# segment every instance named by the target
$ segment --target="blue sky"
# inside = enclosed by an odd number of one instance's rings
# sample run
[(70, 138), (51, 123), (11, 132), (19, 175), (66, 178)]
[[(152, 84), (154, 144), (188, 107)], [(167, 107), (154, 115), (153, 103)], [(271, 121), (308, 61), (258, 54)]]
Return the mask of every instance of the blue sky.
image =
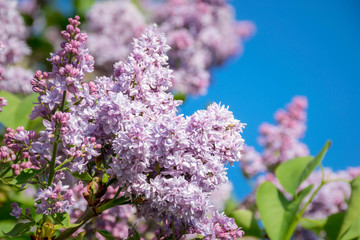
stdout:
[[(206, 96), (189, 99), (181, 109), (184, 114), (189, 115), (198, 109), (205, 108), (206, 104), (213, 101), (229, 105), (235, 116), (243, 122), (248, 124), (243, 135), (248, 145), (257, 146), (258, 126), (265, 121), (274, 123), (273, 115), (276, 110), (283, 107), (296, 95), (302, 95), (307, 96), (309, 102), (308, 117), (308, 129), (303, 140), (309, 147), (312, 155), (319, 151), (327, 139), (333, 140), (333, 144), (324, 161), (324, 165), (336, 169), (344, 169), (349, 166), (360, 166), (360, 154), (358, 149), (360, 141), (360, 3), (356, 0), (316, 0), (291, 1), (285, 0), (272, 1), (268, 0), (234, 0), (230, 3), (235, 6), (238, 19), (250, 19), (257, 25), (257, 34), (245, 44), (245, 52), (241, 58), (232, 59), (223, 66), (213, 71), (213, 82)], [(236, 195), (240, 198), (245, 196), (249, 191), (238, 167), (229, 169), (230, 177), (236, 188)]]

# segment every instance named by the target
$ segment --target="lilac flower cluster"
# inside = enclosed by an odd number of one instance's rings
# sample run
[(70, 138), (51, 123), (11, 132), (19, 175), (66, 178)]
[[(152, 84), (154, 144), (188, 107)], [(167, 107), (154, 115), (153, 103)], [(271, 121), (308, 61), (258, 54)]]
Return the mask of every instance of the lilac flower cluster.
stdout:
[[(247, 21), (236, 22), (232, 7), (223, 0), (217, 1), (169, 0), (160, 3), (156, 1), (148, 1), (143, 4), (152, 9), (152, 20), (158, 24), (160, 31), (165, 32), (171, 49), (168, 53), (170, 67), (175, 70), (172, 88), (176, 91), (188, 94), (205, 94), (210, 82), (209, 68), (220, 63), (242, 51), (242, 41), (254, 33), (254, 25)], [(129, 1), (112, 1), (96, 3), (89, 12), (89, 27), (92, 33), (89, 34), (89, 46), (94, 52), (97, 64), (104, 68), (119, 60), (123, 60), (128, 53), (131, 40), (134, 36), (138, 36), (145, 26), (145, 19), (141, 12)]]
[[(225, 166), (240, 160), (244, 140), (240, 137), (245, 124), (240, 123), (227, 108), (218, 104), (212, 104), (205, 110), (201, 110), (188, 117), (177, 114), (177, 107), (181, 104), (170, 92), (174, 76), (168, 66), (166, 52), (170, 49), (163, 34), (158, 33), (155, 26), (148, 28), (142, 36), (133, 40), (133, 48), (126, 60), (115, 63), (113, 75), (109, 77), (98, 77), (94, 81), (84, 82), (85, 73), (93, 72), (94, 60), (86, 47), (87, 35), (79, 31), (80, 20), (77, 15), (61, 33), (65, 40), (60, 44), (61, 48), (48, 59), (52, 64), (52, 72), (37, 71), (31, 81), (32, 90), (40, 95), (31, 115), (32, 119), (39, 117), (43, 118), (44, 131), (40, 131), (38, 135), (21, 127), (14, 130), (9, 128), (5, 136), (5, 145), (1, 150), (1, 161), (8, 161), (12, 159), (12, 152), (17, 156), (12, 168), (15, 176), (25, 169), (36, 168), (40, 173), (34, 177), (34, 181), (41, 183), (35, 195), (35, 207), (38, 214), (49, 215), (71, 211), (71, 216), (87, 210), (77, 206), (72, 189), (64, 181), (65, 171), (70, 171), (73, 175), (90, 174), (92, 180), (87, 186), (82, 198), (78, 197), (78, 202), (94, 209), (110, 201), (115, 195), (115, 189), (120, 189), (116, 196), (122, 196), (135, 205), (137, 217), (160, 223), (162, 227), (158, 230), (157, 238), (161, 239), (171, 236), (180, 237), (184, 234), (200, 234), (207, 239), (231, 239), (235, 237), (241, 237), (243, 233), (233, 220), (214, 211), (210, 198), (213, 191), (228, 181)], [(134, 211), (130, 206), (121, 206), (102, 213), (98, 223), (99, 227), (106, 230), (111, 230), (114, 235), (121, 238), (127, 235), (125, 224)], [(102, 179), (107, 175), (110, 180), (109, 186), (95, 179)]]
[(210, 76), (209, 69), (213, 66), (221, 63), (228, 58), (242, 51), (242, 41), (254, 33), (254, 25), (248, 21), (235, 21), (233, 8), (223, 0), (219, 1), (213, 1), (201, 0), (197, 1), (189, 0), (168, 0), (156, 7), (154, 21), (159, 25), (159, 29), (167, 35), (171, 49), (169, 52), (169, 63), (171, 68), (174, 69), (174, 90), (189, 94), (205, 94), (210, 82)]
[[(164, 36), (156, 33), (155, 27), (151, 27), (139, 38), (134, 40), (134, 47), (126, 61), (115, 63), (114, 76), (97, 78), (94, 83), (83, 84), (83, 91), (77, 93), (83, 100), (70, 106), (68, 125), (69, 131), (63, 141), (70, 145), (70, 138), (73, 146), (77, 140), (94, 137), (101, 142), (109, 165), (108, 174), (118, 179), (118, 186), (123, 189), (122, 193), (137, 203), (137, 216), (161, 222), (173, 223), (178, 227), (202, 229), (200, 221), (206, 221), (208, 225), (206, 232), (201, 232), (204, 236), (213, 234), (207, 215), (211, 208), (210, 193), (219, 185), (227, 181), (225, 165), (239, 160), (243, 142), (240, 133), (245, 125), (234, 119), (231, 112), (225, 107), (215, 104), (210, 105), (207, 110), (202, 110), (187, 118), (177, 114), (177, 107), (181, 102), (173, 100), (173, 95), (167, 92), (171, 85), (173, 78), (172, 72), (167, 66), (167, 57), (165, 53), (169, 50)], [(75, 161), (73, 165), (87, 164)], [(97, 157), (96, 154), (89, 153), (89, 156)], [(238, 232), (238, 228), (232, 230)]]
[(49, 187), (44, 189), (40, 188), (37, 191), (35, 195), (35, 205), (37, 214), (44, 214), (46, 215), (53, 214), (54, 212), (61, 213), (70, 211), (70, 207), (74, 202), (73, 194), (72, 189), (68, 190), (69, 186), (63, 185), (61, 180)]
[(23, 58), (26, 55), (30, 53), (30, 50), (26, 44), (24, 40), (26, 36), (26, 30), (23, 19), (20, 14), (16, 9), (17, 5), (17, 1), (7, 0), (0, 0), (0, 24), (2, 28), (0, 39), (5, 48), (4, 53), (0, 55), (0, 66), (3, 66), (17, 62)]
[(12, 66), (8, 68), (7, 68), (5, 72), (3, 74), (3, 80), (0, 81), (0, 88), (1, 90), (10, 92), (15, 93), (19, 93), (27, 95), (32, 93), (32, 87), (29, 83), (30, 79), (32, 79), (32, 71), (23, 68), (18, 66)]
[(31, 94), (31, 87), (28, 83), (32, 76), (31, 72), (19, 66), (5, 69), (8, 66), (18, 62), (26, 55), (30, 54), (30, 49), (26, 44), (25, 40), (27, 33), (23, 19), (17, 9), (17, 2), (10, 0), (0, 0), (0, 24), (2, 27), (0, 38), (0, 89), (14, 93)]
[(129, 53), (131, 48), (131, 44), (133, 37), (139, 36), (145, 27), (145, 18), (133, 4), (128, 0), (108, 1), (98, 2), (94, 4), (88, 13), (89, 27), (89, 34), (88, 45), (94, 54), (96, 61), (96, 65), (109, 71), (112, 71), (112, 65), (117, 61), (125, 59)]
[(260, 154), (252, 147), (245, 146), (244, 156), (241, 160), (242, 164), (242, 169), (246, 176), (251, 177), (267, 170), (272, 171), (276, 166), (282, 162), (292, 159), (296, 157), (307, 156), (309, 153), (307, 146), (300, 141), (304, 134), (306, 129), (306, 117), (307, 99), (304, 97), (298, 96), (293, 98), (291, 103), (287, 105), (287, 110), (280, 110), (276, 112), (275, 117), (277, 125), (273, 125), (268, 123), (264, 123), (260, 126), (259, 131), (261, 135), (258, 140), (260, 145), (264, 147), (264, 151)]
[(21, 158), (21, 163), (14, 162), (11, 167), (15, 176), (20, 174), (21, 171), (29, 168), (38, 169), (38, 166), (33, 165), (30, 159), (29, 149), (32, 142), (35, 138), (35, 131), (32, 130), (28, 131), (23, 128), (25, 127), (17, 127), (16, 131), (10, 128), (7, 128), (7, 132), (4, 135), (4, 141), (6, 145), (2, 147), (4, 158), (14, 161), (16, 159), (15, 155), (17, 154), (20, 160)]

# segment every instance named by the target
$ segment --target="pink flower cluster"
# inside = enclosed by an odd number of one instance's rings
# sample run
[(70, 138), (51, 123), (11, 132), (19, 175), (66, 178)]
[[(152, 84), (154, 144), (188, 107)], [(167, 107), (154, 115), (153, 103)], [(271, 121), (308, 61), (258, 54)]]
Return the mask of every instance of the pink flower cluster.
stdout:
[(287, 109), (277, 111), (275, 115), (276, 125), (264, 123), (259, 127), (260, 136), (258, 140), (259, 144), (264, 148), (261, 154), (256, 151), (253, 147), (246, 146), (244, 150), (243, 157), (241, 161), (243, 171), (246, 176), (251, 177), (267, 170), (272, 172), (276, 166), (282, 162), (298, 157), (307, 156), (309, 153), (307, 146), (299, 140), (304, 136), (306, 128), (306, 119), (307, 99), (304, 97), (298, 96), (293, 98), (291, 103), (287, 105)]
[(130, 52), (132, 39), (137, 36), (139, 36), (146, 26), (145, 18), (139, 11), (134, 4), (127, 0), (123, 1), (108, 1), (96, 2), (92, 7), (88, 13), (89, 27), (88, 31), (89, 31), (88, 45), (95, 57), (97, 66), (108, 71), (112, 71), (112, 65), (119, 60), (124, 60)]
[[(210, 82), (210, 68), (221, 63), (230, 57), (242, 52), (242, 42), (254, 33), (254, 25), (248, 21), (236, 21), (232, 7), (223, 0), (217, 1), (170, 0), (159, 2), (154, 0), (143, 3), (147, 9), (152, 9), (151, 15), (151, 21), (156, 23), (161, 31), (166, 33), (171, 50), (168, 52), (170, 68), (174, 70), (174, 76), (172, 89), (178, 92), (195, 95), (205, 94)], [(146, 22), (142, 12), (129, 1), (107, 1), (94, 4), (88, 15), (90, 32), (89, 37), (89, 46), (94, 52), (97, 65), (109, 71), (108, 66), (119, 60), (123, 60), (128, 53), (132, 37), (138, 36), (145, 26)]]
[(1, 27), (0, 42), (0, 90), (16, 93), (29, 94), (32, 92), (31, 87), (28, 83), (32, 76), (32, 72), (18, 66), (5, 69), (8, 66), (18, 62), (26, 55), (30, 54), (30, 49), (26, 44), (25, 39), (27, 35), (27, 31), (22, 17), (17, 9), (17, 2), (10, 0), (0, 0), (0, 23)]
[(255, 27), (250, 21), (236, 21), (233, 8), (223, 0), (219, 1), (193, 0), (167, 0), (155, 7), (155, 14), (154, 21), (159, 25), (159, 29), (166, 34), (169, 40), (169, 44), (171, 48), (169, 52), (169, 63), (171, 68), (174, 69), (174, 90), (188, 94), (201, 95), (205, 94), (210, 83), (210, 76), (209, 69), (242, 51), (242, 42), (253, 34)]

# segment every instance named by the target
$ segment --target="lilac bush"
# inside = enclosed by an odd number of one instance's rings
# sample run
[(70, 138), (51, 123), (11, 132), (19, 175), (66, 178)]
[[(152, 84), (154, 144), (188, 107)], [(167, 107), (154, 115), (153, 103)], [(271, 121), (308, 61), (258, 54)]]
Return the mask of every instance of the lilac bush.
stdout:
[[(0, 174), (19, 183), (37, 185), (37, 190), (34, 195), (36, 214), (43, 216), (41, 221), (34, 220), (34, 216), (28, 216), (28, 224), (37, 226), (36, 234), (46, 234), (45, 229), (66, 229), (54, 239), (65, 239), (86, 225), (87, 221), (99, 215), (99, 228), (106, 230), (123, 228), (115, 235), (126, 239), (128, 226), (122, 224), (135, 212), (136, 217), (159, 223), (154, 239), (182, 238), (188, 234), (196, 234), (207, 239), (231, 239), (244, 235), (233, 220), (215, 211), (210, 199), (212, 192), (219, 186), (227, 182), (226, 165), (231, 165), (240, 160), (244, 140), (240, 135), (245, 125), (236, 119), (227, 107), (213, 103), (205, 110), (200, 110), (188, 117), (177, 114), (177, 108), (181, 103), (169, 92), (174, 76), (167, 63), (168, 58), (166, 53), (169, 49), (164, 34), (159, 34), (155, 26), (149, 27), (140, 37), (133, 40), (133, 49), (125, 61), (115, 63), (113, 75), (109, 77), (97, 77), (94, 81), (84, 82), (84, 76), (94, 70), (94, 59), (87, 48), (87, 34), (80, 32), (80, 17), (69, 18), (69, 25), (61, 33), (64, 39), (59, 50), (51, 55), (48, 60), (52, 65), (52, 72), (37, 71), (31, 81), (32, 90), (38, 94), (38, 99), (31, 114), (31, 119), (42, 118), (45, 130), (38, 133), (19, 127), (15, 130), (8, 127), (1, 156), (9, 166)], [(69, 219), (65, 216), (79, 217), (71, 224), (58, 219)], [(12, 215), (18, 217), (21, 210), (14, 204)], [(53, 230), (46, 237), (51, 238), (56, 235)], [(15, 160), (9, 155), (16, 155)]]

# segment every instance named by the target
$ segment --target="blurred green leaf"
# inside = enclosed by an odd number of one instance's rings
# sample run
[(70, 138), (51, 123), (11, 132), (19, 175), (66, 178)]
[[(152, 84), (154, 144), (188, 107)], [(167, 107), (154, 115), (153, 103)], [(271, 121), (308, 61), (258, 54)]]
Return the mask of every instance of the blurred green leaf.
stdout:
[(64, 212), (65, 213), (56, 213), (54, 217), (53, 217), (56, 222), (65, 227), (68, 227), (70, 224), (70, 217), (68, 213)]
[(34, 176), (45, 170), (43, 169), (23, 169), (25, 170), (21, 171), (19, 175), (17, 176), (16, 177), (12, 183), (21, 185), (22, 184), (26, 183), (31, 180)]
[(33, 103), (37, 101), (37, 94), (33, 94), (29, 95), (22, 99), (15, 95), (7, 92), (0, 92), (0, 96), (2, 96), (6, 98), (9, 104), (3, 108), (3, 112), (0, 115), (0, 122), (6, 127), (10, 127), (14, 129), (20, 126), (24, 126), (28, 130), (30, 130), (29, 126), (33, 121), (30, 120), (29, 116), (32, 111), (33, 107)]
[(232, 197), (230, 198), (225, 202), (224, 211), (226, 215), (230, 217), (235, 210), (238, 204), (238, 202)]
[(67, 168), (65, 168), (63, 169), (67, 171), (76, 178), (82, 180), (86, 181), (90, 181), (92, 179), (88, 172), (86, 172), (86, 171), (80, 174), (81, 173), (75, 172), (71, 172), (71, 170)]
[(256, 219), (254, 217), (252, 212), (246, 209), (239, 209), (233, 212), (231, 217), (233, 217), (237, 225), (242, 227), (242, 229), (245, 233), (245, 236), (254, 236), (260, 238), (262, 237), (262, 232), (260, 228), (257, 223)]
[(343, 222), (341, 226), (340, 232), (337, 239), (345, 240), (350, 239), (352, 239), (360, 236), (360, 175), (359, 175), (351, 181), (351, 195), (347, 210), (344, 217)]
[(93, 4), (94, 4), (95, 0), (73, 0), (73, 4), (76, 11), (76, 12), (82, 16), (86, 16), (87, 11), (90, 9)]
[(297, 190), (302, 182), (308, 178), (309, 176), (321, 162), (325, 155), (331, 145), (331, 141), (327, 141), (327, 142), (324, 146), (320, 152), (315, 158), (311, 157), (301, 157), (290, 160), (285, 162), (281, 164), (277, 167), (275, 172), (276, 176), (281, 184), (285, 190), (293, 196), (295, 196)]
[(328, 217), (325, 224), (324, 229), (326, 233), (326, 239), (331, 240), (336, 240), (339, 234), (340, 230), (345, 214), (344, 212), (340, 212), (340, 213), (333, 214)]
[(15, 122), (16, 126), (22, 126), (27, 127), (30, 121), (30, 120), (29, 116), (32, 111), (34, 104), (32, 103), (37, 102), (37, 100), (38, 94), (34, 94), (36, 93), (24, 97), (26, 98), (22, 99), (17, 109), (15, 118)]
[(2, 97), (4, 97), (7, 101), (7, 106), (6, 106), (2, 108), (2, 112), (0, 115), (0, 122), (6, 127), (8, 127), (15, 128), (19, 126), (15, 125), (15, 118), (17, 109), (21, 101), (20, 100), (17, 96), (11, 93), (2, 91), (0, 93), (1, 98)]
[(299, 222), (299, 225), (304, 228), (312, 231), (318, 234), (323, 230), (324, 230), (325, 225), (327, 221), (327, 217), (326, 219), (317, 219), (301, 218)]
[(105, 239), (110, 240), (114, 240), (115, 238), (110, 234), (112, 233), (107, 232), (109, 231), (101, 230), (97, 230), (97, 232), (99, 232)]
[(31, 227), (35, 225), (35, 222), (29, 222), (25, 223), (18, 223), (7, 233), (3, 232), (6, 236), (11, 237), (17, 237), (22, 235), (30, 231)]
[(186, 101), (186, 94), (178, 92), (174, 94), (174, 100), (180, 100), (184, 102)]

